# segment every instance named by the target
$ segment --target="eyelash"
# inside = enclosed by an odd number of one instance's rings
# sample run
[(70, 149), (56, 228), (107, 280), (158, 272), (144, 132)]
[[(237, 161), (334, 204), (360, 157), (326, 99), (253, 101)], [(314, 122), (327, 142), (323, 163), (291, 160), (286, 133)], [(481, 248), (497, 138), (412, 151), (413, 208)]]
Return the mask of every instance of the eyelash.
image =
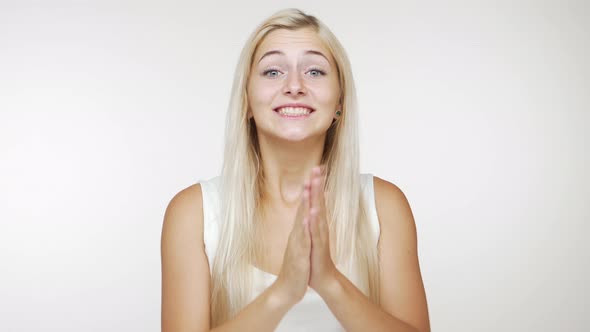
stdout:
[[(316, 71), (320, 73), (319, 77), (320, 76), (325, 76), (326, 74), (326, 72), (318, 68), (312, 68), (308, 71)], [(280, 70), (276, 69), (268, 69), (263, 72), (263, 75), (266, 76), (271, 72), (276, 71), (278, 72)], [(269, 78), (273, 78), (275, 77), (271, 77)]]

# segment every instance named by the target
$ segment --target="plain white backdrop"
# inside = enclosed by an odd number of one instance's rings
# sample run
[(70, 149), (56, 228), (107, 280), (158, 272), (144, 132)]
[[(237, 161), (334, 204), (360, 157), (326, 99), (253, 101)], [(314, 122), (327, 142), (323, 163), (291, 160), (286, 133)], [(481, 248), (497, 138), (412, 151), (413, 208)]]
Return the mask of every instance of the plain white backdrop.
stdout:
[(590, 7), (586, 1), (386, 1), (343, 4), (339, 1), (176, 2), (128, 1), (0, 1), (0, 331), (160, 331), (160, 235), (165, 208), (172, 197), (183, 188), (220, 173), (224, 124), (235, 66), (245, 40), (258, 23), (277, 10), (294, 6), (320, 18), (339, 37), (351, 60), (359, 97), (362, 172), (376, 174), (398, 185), (410, 200), (417, 226), (420, 260), (433, 331), (585, 331), (590, 321), (588, 246), (590, 214), (590, 160), (588, 150), (590, 123)]

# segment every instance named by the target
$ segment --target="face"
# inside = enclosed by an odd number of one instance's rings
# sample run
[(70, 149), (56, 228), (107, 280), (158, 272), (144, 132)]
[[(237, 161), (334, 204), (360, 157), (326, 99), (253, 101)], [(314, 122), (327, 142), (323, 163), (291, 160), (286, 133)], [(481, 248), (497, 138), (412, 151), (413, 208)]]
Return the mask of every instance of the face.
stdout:
[[(334, 118), (337, 110), (342, 109), (339, 103), (340, 89), (336, 65), (329, 51), (322, 43), (313, 30), (305, 28), (293, 31), (282, 29), (275, 30), (268, 34), (258, 48), (254, 58), (247, 86), (249, 106), (249, 117), (253, 116), (259, 134), (290, 141), (301, 141), (311, 137), (325, 135)], [(314, 109), (308, 115), (282, 114), (276, 108), (287, 104), (301, 104)], [(298, 108), (290, 110), (297, 113)]]

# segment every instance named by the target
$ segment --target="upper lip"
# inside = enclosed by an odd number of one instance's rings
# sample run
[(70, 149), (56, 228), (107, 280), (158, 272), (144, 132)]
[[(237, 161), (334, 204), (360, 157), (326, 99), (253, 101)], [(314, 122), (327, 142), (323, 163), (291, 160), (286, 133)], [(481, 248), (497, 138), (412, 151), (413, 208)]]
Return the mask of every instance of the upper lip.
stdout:
[(288, 107), (293, 107), (306, 108), (311, 110), (312, 112), (316, 110), (315, 109), (308, 105), (301, 103), (287, 103), (289, 104), (284, 104), (276, 107), (272, 110), (276, 111), (281, 108)]

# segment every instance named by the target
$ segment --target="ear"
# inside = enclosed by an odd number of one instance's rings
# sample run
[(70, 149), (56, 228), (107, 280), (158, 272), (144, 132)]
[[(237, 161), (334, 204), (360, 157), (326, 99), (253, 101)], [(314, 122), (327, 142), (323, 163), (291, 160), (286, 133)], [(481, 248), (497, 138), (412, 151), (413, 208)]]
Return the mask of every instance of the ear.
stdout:
[[(342, 112), (343, 110), (343, 106), (342, 106), (343, 104), (341, 98), (337, 106), (337, 110), (338, 110)], [(339, 117), (335, 115), (334, 116), (334, 120), (337, 120)]]
[(336, 122), (340, 117), (341, 119), (342, 109), (342, 108), (339, 103), (338, 107), (334, 113), (333, 118), (332, 124)]

